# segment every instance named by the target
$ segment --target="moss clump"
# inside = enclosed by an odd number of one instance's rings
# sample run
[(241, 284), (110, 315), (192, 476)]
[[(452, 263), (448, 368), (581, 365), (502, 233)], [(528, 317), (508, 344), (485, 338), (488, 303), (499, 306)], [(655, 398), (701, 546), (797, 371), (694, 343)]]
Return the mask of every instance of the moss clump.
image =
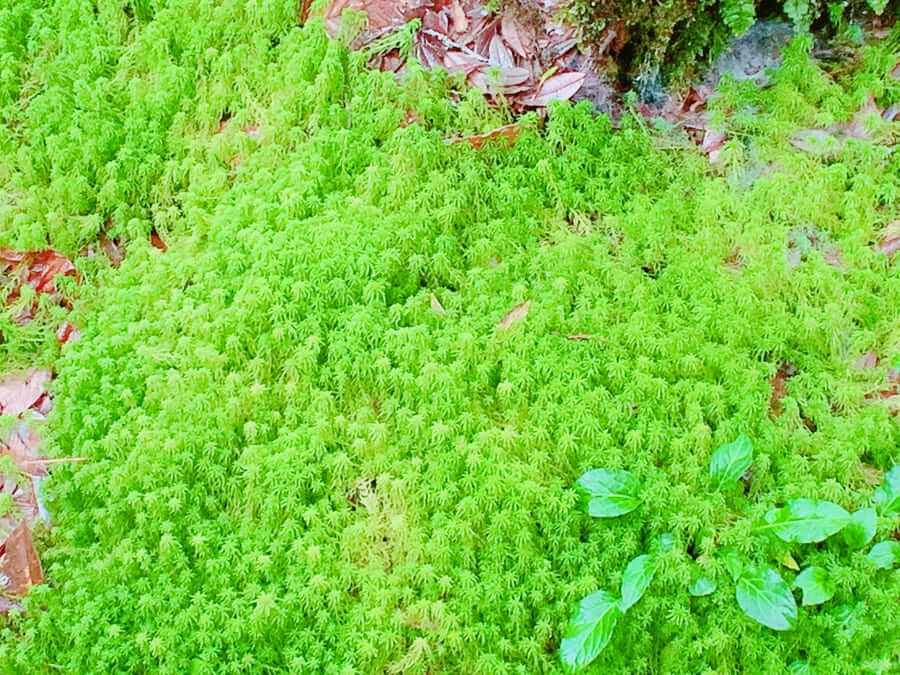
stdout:
[[(83, 331), (79, 342), (39, 353), (57, 372), (47, 445), (50, 454), (92, 457), (90, 463), (57, 467), (45, 490), (56, 524), (41, 548), (48, 584), (31, 592), (26, 616), (11, 616), (0, 629), (0, 663), (20, 673), (60, 667), (70, 672), (557, 672), (556, 648), (576, 600), (597, 588), (616, 587), (624, 564), (663, 532), (674, 533), (676, 553), (593, 668), (595, 672), (779, 672), (799, 657), (832, 674), (879, 668), (896, 658), (899, 576), (871, 568), (862, 552), (805, 549), (803, 563), (827, 567), (837, 581), (836, 596), (786, 637), (751, 622), (733, 602), (734, 585), (720, 569), (720, 594), (693, 600), (687, 593), (696, 556), (732, 545), (760, 564), (772, 564), (733, 517), (732, 507), (752, 517), (797, 496), (832, 500), (849, 509), (872, 494), (862, 465), (885, 469), (895, 460), (900, 431), (884, 405), (864, 400), (883, 380), (885, 369), (853, 370), (859, 354), (900, 352), (898, 268), (870, 246), (900, 206), (900, 160), (887, 147), (852, 140), (827, 159), (791, 151), (793, 130), (849, 119), (871, 89), (883, 106), (900, 99), (889, 50), (871, 48), (855, 78), (837, 85), (808, 60), (804, 42), (794, 44), (769, 90), (726, 83), (719, 114), (730, 136), (716, 172), (697, 151), (660, 149), (641, 121), (627, 116), (619, 131), (584, 105), (553, 107), (545, 126), (528, 116), (514, 147), (447, 145), (444, 138), (493, 128), (508, 120), (440, 75), (413, 68), (402, 86), (324, 36), (320, 22), (294, 26), (295, 3), (152, 3), (125, 13), (117, 3), (62, 2), (28, 13), (7, 10), (1, 25), (18, 47), (6, 69), (2, 163), (7, 176), (2, 243), (80, 250), (108, 217), (131, 242), (120, 269), (77, 258), (83, 277), (71, 318)], [(630, 469), (646, 488), (640, 511), (600, 524), (578, 510), (572, 483), (585, 470), (599, 466)], [(757, 447), (752, 488), (731, 505), (704, 488), (711, 450), (744, 431)], [(785, 257), (791, 232), (813, 226), (842, 251), (843, 270), (812, 251), (792, 270)], [(0, 351), (9, 364), (35, 354), (34, 329), (5, 323)], [(771, 378), (785, 361), (796, 367), (776, 419), (767, 416)], [(505, 331), (495, 326), (510, 309), (530, 299), (528, 316)], [(154, 226), (167, 235), (168, 252), (153, 249), (144, 237)], [(725, 266), (738, 247), (743, 268)], [(430, 308), (433, 293), (446, 313)]]

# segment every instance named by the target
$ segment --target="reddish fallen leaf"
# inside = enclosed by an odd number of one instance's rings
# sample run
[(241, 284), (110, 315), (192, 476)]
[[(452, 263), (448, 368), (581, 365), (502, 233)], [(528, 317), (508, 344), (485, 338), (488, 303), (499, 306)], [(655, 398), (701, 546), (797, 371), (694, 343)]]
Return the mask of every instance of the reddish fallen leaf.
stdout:
[(228, 126), (232, 115), (228, 112), (224, 112), (220, 118), (218, 125), (218, 132), (220, 133), (224, 131)]
[(894, 66), (890, 72), (890, 76), (894, 79), (900, 79), (900, 63), (899, 63)]
[(461, 138), (452, 139), (450, 143), (458, 143), (462, 141), (467, 141), (474, 149), (480, 149), (487, 140), (497, 138), (505, 138), (509, 145), (513, 145), (521, 130), (520, 126), (516, 123), (512, 123), (484, 133)]
[(854, 367), (858, 369), (868, 369), (875, 368), (879, 365), (880, 360), (875, 350), (869, 350), (855, 361)]
[(797, 267), (811, 250), (819, 250), (826, 263), (840, 270), (844, 270), (841, 253), (837, 247), (831, 244), (827, 235), (813, 228), (809, 228), (805, 230), (793, 230), (788, 233), (788, 241), (786, 254), (788, 263), (791, 268)]
[(501, 32), (503, 39), (517, 54), (523, 58), (528, 58), (532, 41), (531, 37), (526, 30), (510, 12), (505, 12), (501, 18)]
[(298, 15), (298, 22), (300, 26), (305, 25), (309, 18), (310, 9), (312, 4), (313, 0), (300, 0), (300, 3)]
[(30, 527), (22, 521), (9, 535), (0, 547), (0, 581), (6, 593), (16, 596), (26, 595), (31, 586), (43, 583), (43, 574), (39, 558), (35, 549)]
[(0, 493), (8, 495), (16, 505), (20, 517), (15, 517), (12, 513), (7, 513), (0, 523), (0, 530), (7, 532), (11, 531), (21, 520), (25, 520), (29, 525), (33, 524), (39, 515), (39, 511), (33, 491), (33, 484), (30, 479), (23, 481), (25, 485), (21, 485), (15, 476), (0, 475)]
[(882, 233), (882, 237), (878, 249), (881, 253), (891, 258), (898, 251), (900, 251), (900, 220), (894, 220), (886, 226)]
[(450, 4), (450, 8), (453, 24), (453, 33), (463, 33), (468, 29), (469, 23), (468, 17), (459, 0), (451, 0)]
[(41, 368), (31, 368), (23, 373), (8, 375), (0, 380), (0, 414), (9, 415), (18, 415), (30, 408), (37, 403), (45, 392), (45, 386), (52, 378), (52, 374), (49, 370)]
[(101, 248), (109, 259), (110, 263), (113, 268), (118, 268), (125, 256), (125, 251), (119, 244), (118, 240), (110, 239), (103, 232), (99, 236), (99, 243)]
[(854, 116), (844, 130), (844, 135), (850, 138), (859, 139), (868, 139), (872, 136), (867, 127), (870, 116), (875, 115), (880, 115), (880, 111), (870, 92), (866, 101), (860, 109)]
[(9, 455), (23, 472), (33, 476), (44, 476), (48, 475), (46, 467), (46, 458), (40, 455), (38, 451), (41, 441), (40, 437), (23, 420), (15, 425), (7, 438), (0, 445), (0, 454)]
[(497, 325), (499, 329), (504, 330), (508, 329), (515, 324), (519, 322), (526, 317), (529, 311), (531, 302), (530, 299), (516, 306), (503, 317)]
[(739, 248), (735, 247), (729, 255), (723, 261), (724, 266), (734, 270), (739, 270), (743, 268), (744, 262)]
[(168, 247), (165, 242), (155, 230), (151, 232), (149, 239), (151, 245), (159, 250), (166, 251)]
[(418, 117), (415, 111), (408, 108), (405, 113), (404, 119), (401, 121), (400, 126), (405, 127), (418, 121)]
[[(52, 294), (56, 292), (55, 277), (59, 275), (64, 276), (75, 276), (75, 267), (67, 257), (49, 249), (20, 253), (4, 248), (0, 253), (0, 272), (7, 273), (18, 266), (18, 284), (29, 284), (36, 292)], [(17, 289), (10, 294), (9, 299), (14, 300), (18, 295)]]
[(711, 164), (715, 164), (719, 162), (721, 148), (722, 148), (726, 139), (724, 132), (711, 129), (707, 129), (701, 143), (701, 151), (708, 155), (709, 160)]
[(56, 332), (56, 336), (57, 340), (61, 345), (69, 342), (74, 342), (78, 340), (80, 336), (80, 332), (69, 322), (65, 320), (59, 327)]
[(552, 101), (568, 100), (578, 92), (584, 82), (586, 75), (582, 73), (569, 72), (556, 74), (546, 79), (531, 96), (524, 98), (523, 103), (537, 107), (545, 107)]
[(8, 598), (0, 596), (0, 615), (8, 616), (9, 611), (16, 610), (20, 612), (24, 609), (21, 604)]
[(786, 387), (786, 383), (789, 378), (795, 376), (797, 371), (794, 365), (789, 363), (784, 363), (779, 368), (775, 375), (770, 382), (772, 388), (772, 392), (770, 397), (769, 412), (770, 417), (775, 417), (780, 416), (783, 412), (781, 401), (787, 394)]

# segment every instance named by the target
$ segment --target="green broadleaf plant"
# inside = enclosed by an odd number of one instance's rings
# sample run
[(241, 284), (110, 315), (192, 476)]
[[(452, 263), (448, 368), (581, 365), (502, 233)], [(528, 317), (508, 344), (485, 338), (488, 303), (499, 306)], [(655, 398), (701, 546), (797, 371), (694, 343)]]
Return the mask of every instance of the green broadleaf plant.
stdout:
[(745, 614), (762, 624), (775, 630), (782, 631), (794, 628), (797, 618), (797, 605), (790, 588), (775, 570), (769, 568), (755, 567), (746, 571), (739, 579), (736, 590), (737, 602)]
[(783, 508), (770, 510), (765, 517), (766, 524), (757, 528), (756, 531), (769, 531), (787, 543), (809, 543), (820, 542), (840, 531), (851, 521), (850, 514), (840, 506), (829, 501), (802, 498), (790, 501)]
[(634, 510), (641, 502), (640, 496), (641, 486), (636, 477), (626, 470), (609, 471), (602, 469), (597, 469), (584, 473), (578, 480), (578, 485), (589, 494), (588, 512), (592, 517), (609, 518), (626, 514)]
[(710, 595), (716, 590), (717, 586), (716, 582), (712, 579), (706, 576), (701, 576), (691, 584), (688, 590), (692, 596), (699, 597)]
[(739, 480), (742, 475), (748, 470), (752, 462), (753, 452), (752, 440), (742, 432), (735, 440), (719, 447), (713, 454), (710, 461), (710, 476), (715, 487), (720, 490), (724, 489)]
[(632, 559), (624, 570), (621, 586), (620, 610), (624, 613), (641, 598), (649, 586), (655, 574), (657, 565), (655, 556), (648, 554), (643, 554)]
[(883, 541), (874, 545), (866, 557), (877, 566), (882, 569), (890, 569), (900, 561), (900, 542), (892, 541)]
[(900, 465), (894, 465), (885, 475), (883, 483), (876, 490), (874, 496), (874, 500), (877, 505), (878, 510), (882, 516), (891, 517), (900, 514)]
[(851, 515), (850, 523), (843, 529), (842, 534), (845, 542), (852, 548), (858, 549), (863, 547), (873, 539), (876, 533), (877, 523), (877, 514), (875, 509), (871, 507), (858, 510)]
[(592, 662), (608, 644), (621, 614), (618, 599), (606, 591), (599, 590), (582, 599), (575, 615), (569, 622), (565, 635), (560, 644), (560, 654), (563, 662), (574, 669), (580, 669)]
[(836, 589), (834, 584), (829, 577), (825, 569), (817, 566), (810, 566), (803, 570), (796, 578), (792, 587), (802, 589), (802, 603), (804, 606), (820, 604), (825, 602), (833, 597)]

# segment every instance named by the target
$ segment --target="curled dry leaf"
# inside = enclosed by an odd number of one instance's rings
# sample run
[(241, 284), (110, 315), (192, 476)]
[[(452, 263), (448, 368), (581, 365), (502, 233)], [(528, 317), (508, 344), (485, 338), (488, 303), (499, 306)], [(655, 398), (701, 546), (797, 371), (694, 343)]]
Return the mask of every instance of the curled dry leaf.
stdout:
[(854, 366), (858, 369), (867, 369), (876, 368), (878, 365), (880, 360), (875, 350), (870, 350), (856, 360)]
[(30, 527), (24, 521), (18, 524), (0, 547), (0, 581), (5, 592), (16, 597), (26, 595), (31, 586), (43, 583), (43, 574), (40, 561), (35, 550)]
[(436, 313), (440, 315), (445, 315), (446, 311), (441, 304), (439, 300), (435, 294), (430, 294), (430, 308)]
[(711, 164), (718, 164), (720, 157), (720, 152), (726, 139), (724, 132), (711, 129), (706, 129), (701, 145), (701, 151), (708, 155), (709, 160)]
[(521, 130), (520, 126), (516, 123), (512, 123), (484, 133), (461, 138), (452, 139), (450, 143), (457, 143), (462, 141), (466, 141), (476, 149), (480, 149), (488, 139), (505, 138), (509, 145), (513, 145)]
[(59, 327), (56, 332), (56, 336), (57, 340), (61, 345), (69, 342), (74, 342), (78, 340), (80, 336), (80, 331), (67, 321), (64, 321)]
[(529, 300), (516, 306), (503, 317), (497, 325), (498, 329), (504, 330), (508, 329), (515, 324), (519, 322), (526, 317), (530, 308), (531, 301)]
[[(47, 249), (22, 253), (13, 251), (9, 249), (1, 249), (0, 254), (0, 272), (5, 274), (18, 267), (18, 276), (16, 280), (19, 285), (26, 284), (32, 287), (36, 292), (52, 294), (56, 292), (55, 279), (57, 275), (66, 276), (75, 276), (75, 267), (69, 259), (53, 250)], [(17, 287), (9, 294), (10, 302), (19, 296)]]
[(560, 101), (569, 99), (576, 94), (583, 84), (586, 77), (584, 73), (567, 72), (553, 75), (542, 82), (534, 93), (525, 99), (525, 104), (537, 107), (545, 107), (552, 101)]
[(523, 58), (528, 58), (533, 36), (525, 28), (511, 13), (505, 12), (501, 18), (501, 32), (503, 39), (517, 54)]
[(567, 339), (574, 341), (581, 341), (590, 339), (595, 336), (591, 334), (580, 333), (576, 333), (578, 334), (569, 335)]
[(886, 226), (882, 234), (878, 249), (883, 254), (891, 258), (898, 251), (900, 251), (900, 220), (894, 220)]
[(46, 458), (37, 453), (41, 442), (40, 438), (25, 421), (18, 421), (4, 442), (0, 442), (0, 454), (9, 455), (24, 473), (34, 476), (47, 476), (46, 462)]
[(846, 137), (861, 140), (868, 139), (872, 136), (868, 129), (868, 120), (873, 115), (879, 115), (880, 117), (881, 112), (874, 100), (873, 96), (869, 93), (866, 101), (860, 109), (854, 116), (844, 130), (843, 133)]
[[(168, 247), (165, 242), (155, 229), (150, 234), (149, 240), (150, 244), (154, 247), (162, 251), (166, 251)], [(241, 164), (240, 163), (240, 158), (235, 158), (238, 160), (237, 165)]]
[(23, 373), (12, 374), (0, 379), (0, 414), (9, 415), (18, 415), (37, 404), (45, 394), (45, 386), (52, 378), (52, 374), (49, 370), (41, 368), (31, 368)]
[(796, 367), (792, 364), (788, 363), (784, 363), (780, 367), (771, 381), (772, 392), (770, 397), (769, 416), (773, 418), (779, 416), (783, 413), (783, 408), (780, 401), (786, 396), (786, 381), (797, 373)]
[(111, 239), (102, 232), (99, 237), (99, 243), (101, 248), (109, 259), (110, 263), (113, 268), (118, 268), (125, 256), (125, 252), (116, 239)]
[(741, 248), (735, 247), (729, 255), (723, 261), (724, 266), (730, 269), (739, 270), (743, 268), (744, 264), (744, 260), (741, 254)]

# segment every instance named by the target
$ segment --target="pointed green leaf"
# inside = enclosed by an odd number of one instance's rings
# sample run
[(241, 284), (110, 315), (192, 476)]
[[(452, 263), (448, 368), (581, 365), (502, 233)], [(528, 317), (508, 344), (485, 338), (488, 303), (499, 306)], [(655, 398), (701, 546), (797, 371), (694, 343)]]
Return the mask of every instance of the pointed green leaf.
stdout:
[(720, 557), (724, 566), (733, 580), (737, 581), (739, 577), (743, 574), (746, 566), (746, 559), (740, 553), (733, 549), (727, 548), (721, 552)]
[(591, 516), (606, 518), (623, 515), (635, 509), (641, 502), (639, 495), (641, 490), (641, 485), (634, 475), (625, 470), (609, 471), (602, 469), (596, 469), (583, 474), (578, 480), (578, 484), (589, 494), (588, 511)]
[(874, 508), (868, 507), (857, 511), (852, 514), (850, 523), (846, 526), (842, 533), (845, 541), (849, 546), (856, 549), (861, 548), (870, 542), (874, 537), (876, 533), (877, 523), (877, 515)]
[(813, 675), (813, 671), (809, 664), (805, 661), (795, 660), (788, 667), (788, 673), (795, 675)]
[(562, 662), (576, 669), (583, 668), (595, 659), (609, 642), (621, 613), (616, 598), (606, 591), (600, 590), (587, 596), (581, 600), (577, 611), (568, 624), (565, 635), (560, 645), (560, 654)]
[(752, 442), (746, 434), (741, 433), (735, 440), (719, 447), (713, 454), (710, 461), (710, 474), (714, 487), (721, 490), (729, 486), (740, 478), (752, 464), (753, 451)]
[(657, 567), (656, 559), (647, 553), (636, 557), (630, 561), (624, 572), (621, 587), (620, 610), (624, 613), (641, 598), (651, 583)]
[(837, 622), (839, 632), (849, 637), (855, 633), (857, 625), (857, 608), (846, 604), (843, 604), (836, 607), (831, 613)]
[(670, 533), (662, 533), (658, 539), (658, 550), (660, 554), (670, 553), (674, 549), (675, 543), (675, 537)]
[(797, 617), (797, 605), (789, 587), (776, 571), (770, 568), (754, 568), (745, 573), (738, 582), (736, 592), (737, 601), (742, 610), (750, 617), (770, 628), (781, 631), (794, 628)]
[(823, 568), (815, 566), (811, 566), (802, 571), (795, 580), (793, 587), (802, 589), (802, 602), (803, 606), (821, 604), (832, 598), (835, 592), (835, 585), (829, 578), (827, 573)]
[(885, 569), (889, 569), (900, 561), (900, 542), (892, 541), (884, 541), (874, 545), (867, 556), (867, 558), (880, 568)]
[(874, 495), (874, 500), (878, 506), (878, 509), (881, 515), (890, 517), (900, 514), (900, 465), (894, 465), (885, 475), (883, 483), (879, 486)]
[(850, 514), (839, 505), (823, 500), (797, 499), (789, 502), (782, 508), (771, 510), (765, 518), (767, 524), (758, 528), (757, 531), (770, 531), (783, 540), (789, 543), (808, 543), (819, 542), (838, 532), (850, 522)]
[(702, 576), (689, 586), (689, 592), (692, 596), (699, 597), (709, 595), (715, 591), (717, 587), (716, 582), (707, 576)]

